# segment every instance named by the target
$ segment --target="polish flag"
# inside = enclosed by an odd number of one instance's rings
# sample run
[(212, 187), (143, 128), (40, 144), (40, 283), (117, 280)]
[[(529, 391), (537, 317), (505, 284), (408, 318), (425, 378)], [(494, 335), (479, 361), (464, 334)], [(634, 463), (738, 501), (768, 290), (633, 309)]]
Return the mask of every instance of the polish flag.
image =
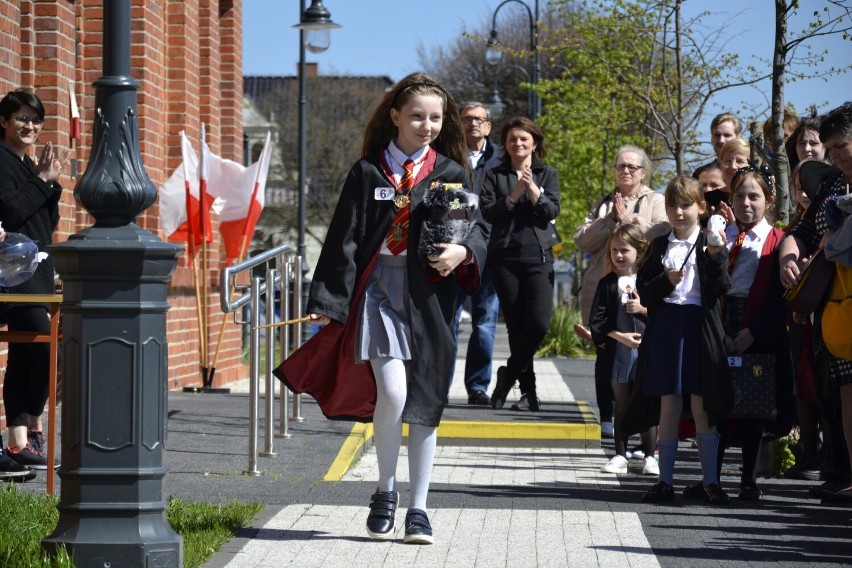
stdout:
[(223, 196), (225, 203), (219, 215), (219, 227), (226, 250), (226, 257), (229, 265), (235, 260), (242, 260), (245, 256), (257, 223), (265, 204), (265, 189), (272, 150), (270, 133), (268, 132), (259, 160), (246, 169)]
[(70, 80), (69, 85), (70, 107), (71, 112), (69, 130), (69, 137), (70, 141), (80, 141), (81, 134), (80, 115), (74, 91), (74, 82)]
[(230, 160), (225, 160), (211, 153), (205, 144), (202, 145), (202, 165), (184, 132), (180, 132), (183, 161), (160, 188), (159, 194), (160, 206), (160, 227), (168, 239), (179, 241), (189, 241), (191, 255), (202, 240), (202, 235), (206, 235), (207, 241), (211, 242), (213, 237), (209, 219), (210, 208), (218, 214), (224, 204), (220, 198), (246, 168)]

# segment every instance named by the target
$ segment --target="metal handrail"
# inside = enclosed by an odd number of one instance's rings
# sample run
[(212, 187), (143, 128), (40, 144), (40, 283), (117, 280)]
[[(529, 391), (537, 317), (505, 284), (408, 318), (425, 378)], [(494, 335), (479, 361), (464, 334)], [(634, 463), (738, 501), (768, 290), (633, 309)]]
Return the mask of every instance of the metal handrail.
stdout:
[[(272, 353), (274, 349), (274, 334), (278, 332), (281, 352), (285, 356), (290, 352), (292, 335), (286, 327), (261, 327), (261, 297), (266, 296), (266, 312), (267, 324), (274, 318), (275, 289), (279, 288), (279, 313), (288, 321), (292, 315), (289, 304), (291, 280), (294, 300), (293, 311), (299, 317), (302, 313), (302, 260), (290, 245), (280, 245), (222, 270), (220, 280), (220, 304), (224, 313), (233, 313), (235, 323), (249, 326), (250, 334), (249, 423), (249, 451), (248, 468), (245, 473), (249, 475), (260, 475), (257, 466), (257, 457), (272, 457), (276, 455), (273, 445), (274, 399), (276, 382), (273, 375), (274, 363)], [(265, 342), (267, 354), (264, 372), (266, 381), (266, 395), (264, 407), (264, 450), (258, 453), (258, 415), (259, 403), (261, 328), (266, 333)], [(301, 394), (293, 395), (292, 415), (288, 417), (287, 411), (289, 390), (282, 386), (280, 399), (279, 426), (278, 437), (289, 438), (289, 418), (299, 421), (305, 420), (301, 415)], [(252, 276), (250, 286), (237, 285), (237, 276), (265, 264), (265, 276)], [(251, 304), (251, 313), (248, 322), (237, 318), (237, 312), (247, 304)], [(297, 348), (301, 345), (301, 324), (298, 324), (295, 335)], [(233, 298), (234, 293), (240, 294)]]

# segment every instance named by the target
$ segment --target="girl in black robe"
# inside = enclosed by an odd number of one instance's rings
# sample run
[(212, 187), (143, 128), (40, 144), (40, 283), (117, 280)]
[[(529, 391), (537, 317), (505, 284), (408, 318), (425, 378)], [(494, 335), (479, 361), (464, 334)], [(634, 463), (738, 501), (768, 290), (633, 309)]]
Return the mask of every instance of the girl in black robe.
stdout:
[(474, 212), (472, 232), (463, 245), (442, 243), (440, 254), (420, 258), (417, 251), (424, 223), (431, 213), (424, 204), (425, 192), (469, 186), (463, 128), (453, 99), (432, 77), (416, 72), (401, 81), (385, 95), (366, 128), (361, 159), (349, 171), (314, 273), (307, 310), (324, 328), (278, 368), (277, 375), (294, 391), (313, 395), (328, 418), (373, 420), (380, 483), (371, 500), (366, 532), (374, 539), (390, 539), (394, 537), (395, 511), (399, 500), (396, 473), (404, 422), (410, 425), (408, 446), (411, 497), (405, 523), (405, 543), (432, 544), (432, 533), (425, 506), (436, 443), (436, 432), (447, 398), (455, 350), (453, 328), (457, 285), (468, 293), (476, 292), (485, 256), (485, 229), (477, 208)]

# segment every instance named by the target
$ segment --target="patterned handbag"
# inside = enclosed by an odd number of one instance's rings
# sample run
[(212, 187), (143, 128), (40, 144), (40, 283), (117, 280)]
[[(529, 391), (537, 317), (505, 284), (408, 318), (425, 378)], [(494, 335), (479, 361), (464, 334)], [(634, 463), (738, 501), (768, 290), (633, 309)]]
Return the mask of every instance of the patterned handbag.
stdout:
[(744, 354), (742, 355), (729, 355), (727, 358), (734, 390), (734, 406), (726, 417), (736, 419), (776, 419), (778, 414), (776, 384), (776, 354)]

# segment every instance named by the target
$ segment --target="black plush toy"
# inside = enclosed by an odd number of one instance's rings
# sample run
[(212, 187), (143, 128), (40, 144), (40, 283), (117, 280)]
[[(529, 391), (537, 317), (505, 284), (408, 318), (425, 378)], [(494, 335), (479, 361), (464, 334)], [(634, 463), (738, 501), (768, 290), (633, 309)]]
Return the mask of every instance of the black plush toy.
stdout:
[(463, 244), (471, 233), (475, 225), (474, 211), (479, 207), (479, 197), (465, 190), (461, 184), (444, 184), (432, 186), (425, 194), (423, 203), (428, 208), (430, 215), (424, 222), (418, 247), (418, 251), (421, 262), (428, 266), (428, 256), (441, 254), (441, 249), (435, 246), (439, 243)]

